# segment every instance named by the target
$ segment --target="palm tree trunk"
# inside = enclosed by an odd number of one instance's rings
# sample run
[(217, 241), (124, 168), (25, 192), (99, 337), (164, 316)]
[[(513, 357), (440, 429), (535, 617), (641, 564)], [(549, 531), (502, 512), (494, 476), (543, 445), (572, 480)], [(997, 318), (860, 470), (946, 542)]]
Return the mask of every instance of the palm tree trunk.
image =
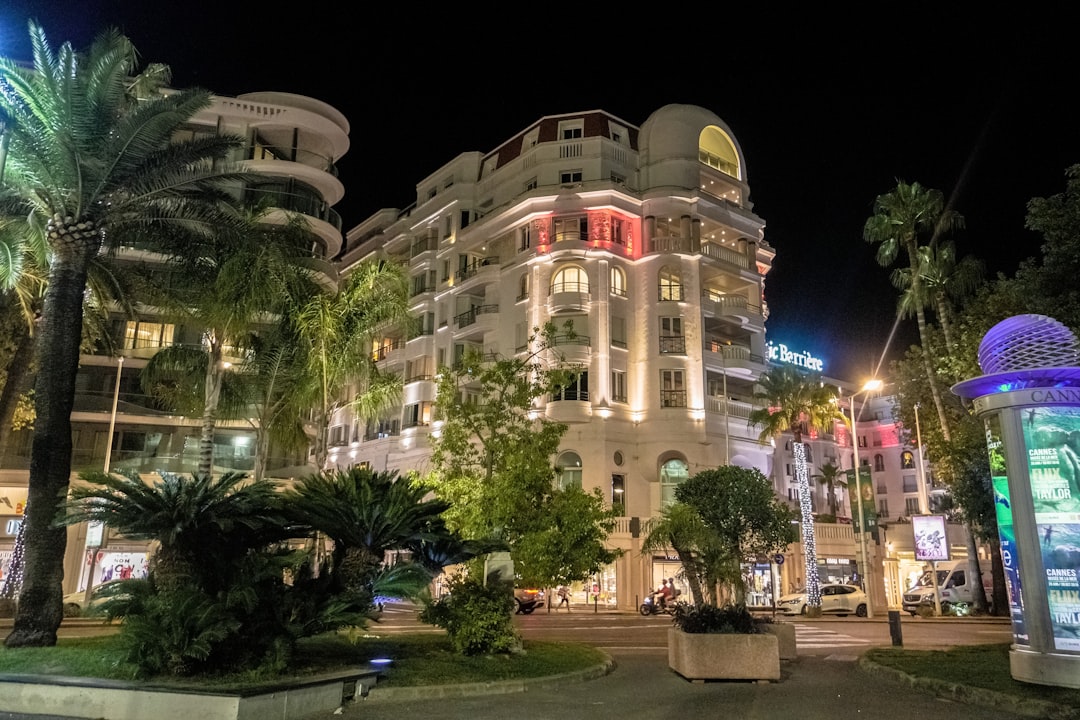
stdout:
[(976, 537), (972, 530), (970, 522), (965, 522), (965, 539), (968, 555), (968, 577), (971, 584), (975, 611), (979, 614), (985, 614), (988, 605), (982, 580)]
[(211, 474), (213, 470), (214, 437), (216, 424), (216, 417), (219, 403), (224, 372), (222, 365), (222, 354), (219, 342), (215, 339), (211, 340), (206, 373), (205, 392), (205, 400), (201, 426), (197, 472), (201, 474)]
[(71, 417), (79, 359), (84, 297), (89, 259), (98, 244), (91, 242), (70, 245), (54, 255), (45, 298), (39, 343), (39, 369), (35, 389), (35, 429), (32, 446), (27, 505), (31, 510), (25, 516), (25, 572), (13, 629), (5, 641), (7, 647), (36, 646), (54, 646), (62, 619), (62, 586), (67, 529), (54, 523), (59, 502), (66, 497), (71, 473), (72, 447)]
[(949, 425), (936, 376), (930, 359), (931, 355), (931, 345), (929, 340), (925, 314), (922, 304), (919, 300), (921, 291), (919, 287), (918, 268), (914, 261), (916, 254), (912, 252), (908, 254), (913, 258), (912, 269), (913, 278), (912, 282), (916, 300), (916, 314), (922, 352), (924, 368), (944, 440), (948, 442), (951, 437)]

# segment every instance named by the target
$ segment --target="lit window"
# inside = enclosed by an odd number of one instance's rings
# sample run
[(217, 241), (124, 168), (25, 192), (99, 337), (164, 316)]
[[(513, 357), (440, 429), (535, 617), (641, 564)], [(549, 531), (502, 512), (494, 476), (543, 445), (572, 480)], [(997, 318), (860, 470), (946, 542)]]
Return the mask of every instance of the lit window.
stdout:
[(670, 268), (666, 267), (660, 269), (659, 278), (659, 299), (662, 301), (683, 301), (683, 293), (680, 276), (677, 272)]
[(551, 294), (567, 292), (589, 293), (589, 282), (587, 274), (583, 268), (576, 266), (567, 266), (556, 272), (552, 279), (551, 286)]
[(621, 268), (613, 265), (610, 270), (610, 294), (623, 297), (627, 296), (626, 277), (625, 273)]
[(675, 502), (675, 490), (678, 485), (687, 480), (689, 476), (687, 463), (680, 459), (672, 459), (665, 462), (660, 469), (661, 499), (662, 508), (667, 508)]
[(564, 452), (559, 457), (556, 464), (558, 489), (563, 490), (573, 487), (582, 488), (582, 476), (583, 472), (582, 463), (580, 456), (573, 452)]

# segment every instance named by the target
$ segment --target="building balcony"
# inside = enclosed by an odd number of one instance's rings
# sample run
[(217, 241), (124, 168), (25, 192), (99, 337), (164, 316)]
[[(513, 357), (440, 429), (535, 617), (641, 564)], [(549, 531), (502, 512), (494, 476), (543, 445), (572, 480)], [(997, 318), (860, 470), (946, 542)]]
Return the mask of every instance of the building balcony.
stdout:
[(766, 368), (765, 358), (750, 352), (749, 348), (744, 346), (727, 344), (716, 340), (706, 340), (703, 349), (703, 362), (708, 369), (720, 370), (726, 374), (735, 374), (749, 377), (765, 372)]
[(553, 338), (553, 346), (545, 350), (545, 358), (552, 363), (563, 362), (576, 365), (587, 365), (591, 358), (591, 346), (589, 336), (576, 334), (572, 336), (566, 335), (558, 335)]
[(548, 299), (548, 310), (550, 314), (556, 314), (568, 311), (581, 311), (588, 308), (591, 298), (588, 289), (579, 287), (579, 283), (568, 283), (553, 287)]
[(545, 408), (545, 414), (548, 419), (554, 422), (569, 424), (589, 422), (592, 418), (592, 407), (589, 401), (587, 392), (580, 392), (576, 395), (581, 399), (564, 399), (549, 401)]

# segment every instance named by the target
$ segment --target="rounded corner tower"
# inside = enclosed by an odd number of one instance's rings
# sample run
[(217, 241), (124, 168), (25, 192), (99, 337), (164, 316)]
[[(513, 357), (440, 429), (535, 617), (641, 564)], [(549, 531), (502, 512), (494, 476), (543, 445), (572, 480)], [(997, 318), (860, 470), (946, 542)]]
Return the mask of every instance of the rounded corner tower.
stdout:
[(701, 180), (700, 166), (703, 161), (720, 170), (742, 185), (747, 185), (746, 165), (742, 150), (727, 124), (714, 113), (699, 106), (687, 104), (668, 104), (654, 111), (642, 125), (639, 132), (639, 153), (642, 184), (645, 188), (663, 187), (698, 188)]

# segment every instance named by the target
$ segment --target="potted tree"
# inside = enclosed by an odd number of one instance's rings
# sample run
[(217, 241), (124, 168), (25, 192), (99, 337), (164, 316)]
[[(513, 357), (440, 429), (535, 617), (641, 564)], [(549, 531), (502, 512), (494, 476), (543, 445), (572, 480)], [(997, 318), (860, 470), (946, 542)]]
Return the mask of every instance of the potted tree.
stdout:
[(677, 606), (669, 634), (669, 667), (689, 680), (726, 679), (779, 680), (782, 645), (788, 658), (794, 656), (794, 627), (753, 617), (745, 605), (746, 588), (740, 565), (746, 558), (779, 551), (795, 540), (794, 513), (778, 501), (767, 478), (757, 469), (726, 466), (698, 473), (676, 488), (676, 502), (655, 522), (650, 524), (643, 546), (645, 550), (671, 547), (678, 553), (694, 603)]

